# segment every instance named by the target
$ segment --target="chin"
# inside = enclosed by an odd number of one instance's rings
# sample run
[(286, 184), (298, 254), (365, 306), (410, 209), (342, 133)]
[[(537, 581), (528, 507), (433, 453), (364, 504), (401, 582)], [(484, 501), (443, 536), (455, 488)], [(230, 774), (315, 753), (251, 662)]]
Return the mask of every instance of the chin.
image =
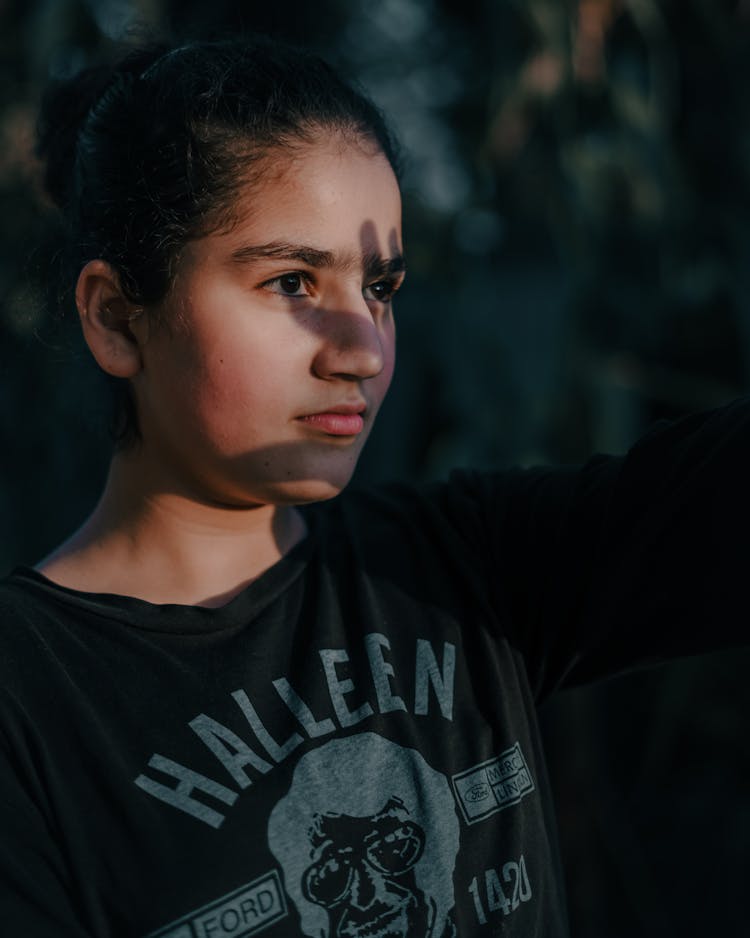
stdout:
[(339, 495), (347, 485), (350, 477), (344, 480), (338, 481), (320, 479), (316, 480), (295, 481), (281, 484), (274, 486), (274, 492), (270, 502), (281, 505), (300, 505), (329, 500)]
[(351, 480), (353, 469), (353, 465), (350, 470), (332, 473), (320, 474), (317, 478), (311, 475), (307, 478), (269, 479), (259, 485), (253, 486), (251, 501), (255, 503), (283, 506), (301, 505), (333, 499), (343, 491)]
[(227, 472), (227, 466), (220, 466), (210, 479), (218, 501), (249, 507), (264, 505), (293, 506), (328, 500), (340, 494), (350, 481), (357, 464), (359, 447), (346, 453), (332, 451), (329, 446), (322, 455), (314, 454), (317, 458), (293, 459), (286, 453), (270, 453), (259, 458), (256, 454), (236, 459)]
[(278, 479), (278, 469), (268, 481), (268, 501), (276, 504), (299, 505), (332, 499), (341, 493), (350, 482), (358, 461), (360, 446), (346, 454), (341, 453), (335, 454), (338, 458), (332, 459), (330, 451), (325, 452), (326, 458), (313, 460), (295, 465), (291, 463), (287, 465), (284, 479)]

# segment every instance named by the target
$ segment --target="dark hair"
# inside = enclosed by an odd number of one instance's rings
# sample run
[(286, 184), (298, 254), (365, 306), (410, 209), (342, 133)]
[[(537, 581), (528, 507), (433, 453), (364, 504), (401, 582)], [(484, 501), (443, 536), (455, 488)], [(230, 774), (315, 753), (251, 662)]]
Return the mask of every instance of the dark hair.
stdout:
[[(187, 242), (233, 223), (232, 201), (238, 186), (254, 180), (264, 167), (258, 162), (272, 150), (291, 149), (313, 138), (316, 131), (329, 129), (373, 141), (400, 175), (396, 141), (376, 106), (317, 56), (264, 37), (250, 39), (194, 42), (174, 48), (162, 44), (132, 51), (116, 65), (87, 68), (71, 79), (50, 84), (43, 100), (38, 130), (38, 153), (45, 162), (45, 187), (65, 218), (68, 249), (65, 276), (70, 284), (86, 261), (102, 257), (118, 272), (123, 293), (136, 304), (156, 303), (168, 294), (179, 253)], [(116, 381), (114, 434), (119, 445), (128, 445), (140, 436), (129, 382)]]

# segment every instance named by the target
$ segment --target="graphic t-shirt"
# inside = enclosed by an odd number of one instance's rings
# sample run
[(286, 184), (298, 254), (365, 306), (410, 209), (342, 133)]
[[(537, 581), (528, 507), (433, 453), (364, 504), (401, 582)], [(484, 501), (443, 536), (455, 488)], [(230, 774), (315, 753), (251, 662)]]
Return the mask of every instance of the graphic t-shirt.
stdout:
[(304, 511), (310, 533), (288, 555), (221, 609), (152, 604), (135, 598), (67, 590), (21, 567), (0, 586), (0, 904), (3, 933), (11, 936), (209, 938), (324, 936), (375, 938), (503, 935), (519, 938), (563, 938), (567, 933), (563, 881), (535, 705), (557, 689), (672, 656), (745, 641), (742, 576), (748, 565), (750, 406), (742, 403), (656, 429), (623, 458), (596, 458), (581, 469), (456, 472), (447, 483), (353, 491)]

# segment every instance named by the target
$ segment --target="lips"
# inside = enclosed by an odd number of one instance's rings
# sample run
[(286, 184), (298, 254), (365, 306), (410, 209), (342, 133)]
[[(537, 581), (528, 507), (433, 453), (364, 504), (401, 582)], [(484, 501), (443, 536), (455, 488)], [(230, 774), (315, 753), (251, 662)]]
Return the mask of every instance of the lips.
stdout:
[(349, 404), (345, 403), (332, 406), (323, 411), (303, 416), (297, 419), (308, 426), (319, 430), (329, 435), (336, 436), (356, 436), (361, 432), (364, 426), (364, 419), (362, 415), (366, 405), (361, 402)]

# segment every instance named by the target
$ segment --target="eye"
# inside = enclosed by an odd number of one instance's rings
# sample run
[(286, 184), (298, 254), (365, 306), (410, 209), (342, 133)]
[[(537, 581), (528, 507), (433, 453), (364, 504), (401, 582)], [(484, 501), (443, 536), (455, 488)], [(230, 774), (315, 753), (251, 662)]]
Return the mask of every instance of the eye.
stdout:
[(265, 282), (262, 286), (268, 289), (272, 292), (287, 296), (305, 296), (309, 295), (309, 279), (302, 272), (293, 272), (284, 274)]
[(367, 856), (372, 866), (382, 872), (397, 874), (403, 873), (412, 868), (421, 858), (424, 848), (424, 835), (420, 828), (414, 824), (407, 822), (393, 830), (386, 831), (369, 838), (367, 842)]
[(368, 285), (364, 288), (363, 293), (365, 299), (373, 300), (383, 303), (388, 303), (394, 297), (399, 285), (395, 280), (381, 280)]
[(350, 848), (328, 856), (323, 856), (320, 861), (307, 869), (303, 877), (302, 884), (303, 893), (311, 902), (330, 908), (341, 902), (348, 893), (352, 878), (352, 852)]

